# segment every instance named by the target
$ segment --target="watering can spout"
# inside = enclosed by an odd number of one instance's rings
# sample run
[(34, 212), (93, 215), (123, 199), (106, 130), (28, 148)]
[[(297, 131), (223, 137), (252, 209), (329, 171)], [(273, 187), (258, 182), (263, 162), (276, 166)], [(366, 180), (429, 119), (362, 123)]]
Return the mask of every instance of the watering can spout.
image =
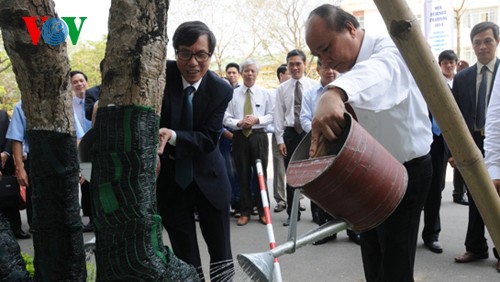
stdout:
[(258, 253), (238, 254), (237, 259), (244, 272), (250, 277), (252, 281), (267, 282), (272, 281), (272, 277), (274, 265), (274, 258), (270, 252), (264, 252), (262, 253)]

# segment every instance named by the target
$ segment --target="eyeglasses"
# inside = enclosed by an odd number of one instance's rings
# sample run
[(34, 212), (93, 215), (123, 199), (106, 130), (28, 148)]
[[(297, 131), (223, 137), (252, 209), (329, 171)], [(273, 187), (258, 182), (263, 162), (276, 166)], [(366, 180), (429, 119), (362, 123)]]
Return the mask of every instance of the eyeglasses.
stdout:
[(495, 41), (495, 40), (491, 38), (487, 38), (482, 41), (480, 40), (474, 40), (472, 44), (475, 46), (480, 46), (484, 43), (486, 46), (493, 45), (493, 44)]
[(212, 54), (202, 51), (195, 53), (189, 52), (191, 51), (178, 51), (177, 49), (176, 54), (178, 59), (185, 61), (189, 61), (194, 56), (197, 62), (201, 63), (205, 62), (210, 58)]

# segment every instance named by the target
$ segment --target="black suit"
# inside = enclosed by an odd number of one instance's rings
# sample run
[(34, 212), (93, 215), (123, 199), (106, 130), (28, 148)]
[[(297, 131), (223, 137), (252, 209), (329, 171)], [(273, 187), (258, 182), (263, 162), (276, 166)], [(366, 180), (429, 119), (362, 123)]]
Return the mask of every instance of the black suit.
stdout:
[[(484, 143), (484, 134), (475, 130), (477, 83), (476, 85), (477, 71), (477, 64), (474, 65), (456, 74), (454, 78), (452, 91), (455, 99), (466, 122), (468, 128), (477, 146), (481, 151), (484, 157), (483, 141)], [(477, 209), (477, 207), (470, 193), (468, 193), (469, 207), (469, 216), (467, 233), (465, 242), (466, 250), (476, 254), (482, 254), (488, 251), (488, 247), (484, 233), (485, 232), (484, 223)], [(496, 61), (490, 86), (490, 93), (493, 84), (500, 60), (496, 59)]]
[[(193, 131), (185, 131), (181, 129), (183, 94), (183, 87), (181, 75), (175, 62), (169, 61), (167, 65), (167, 83), (164, 95), (160, 122), (160, 126), (175, 130), (177, 137), (175, 146), (167, 144), (161, 159), (161, 170), (157, 184), (158, 209), (162, 218), (162, 222), (168, 233), (175, 255), (196, 267), (202, 276), (201, 261), (197, 242), (194, 216), (195, 208), (198, 212), (200, 227), (209, 251), (211, 259), (211, 277), (213, 282), (215, 276), (223, 270), (232, 269), (232, 256), (230, 243), (229, 212), (231, 189), (224, 160), (217, 145), (221, 133), (223, 117), (227, 106), (232, 97), (233, 89), (226, 83), (210, 71), (206, 73), (193, 97)], [(177, 185), (175, 179), (175, 160), (181, 158), (191, 158), (193, 162), (193, 174), (194, 180), (185, 190)], [(221, 262), (227, 263), (226, 269), (221, 269)]]

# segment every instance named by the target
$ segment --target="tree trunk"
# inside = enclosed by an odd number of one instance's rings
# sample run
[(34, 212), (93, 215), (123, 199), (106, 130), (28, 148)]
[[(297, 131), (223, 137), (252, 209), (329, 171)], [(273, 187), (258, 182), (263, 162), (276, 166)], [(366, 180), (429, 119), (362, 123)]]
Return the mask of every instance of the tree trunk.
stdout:
[(0, 0), (0, 22), (5, 48), (11, 60), (13, 69), (21, 92), (22, 104), (27, 120), (27, 135), (30, 148), (30, 182), (33, 192), (33, 217), (32, 228), (35, 254), (35, 279), (46, 281), (85, 281), (86, 275), (78, 197), (78, 186), (79, 166), (77, 156), (71, 93), (69, 81), (69, 66), (65, 43), (55, 46), (50, 46), (40, 39), (38, 45), (33, 45), (22, 16), (43, 16), (56, 17), (53, 0), (26, 0), (20, 1)]
[(196, 270), (176, 258), (170, 250), (163, 245), (161, 218), (157, 213), (156, 192), (156, 169), (157, 159), (159, 114), (165, 86), (168, 0), (113, 0), (110, 8), (109, 31), (103, 68), (102, 91), (93, 134), (96, 137), (90, 152), (93, 164), (91, 185), (93, 217), (96, 236), (97, 281), (197, 281)]

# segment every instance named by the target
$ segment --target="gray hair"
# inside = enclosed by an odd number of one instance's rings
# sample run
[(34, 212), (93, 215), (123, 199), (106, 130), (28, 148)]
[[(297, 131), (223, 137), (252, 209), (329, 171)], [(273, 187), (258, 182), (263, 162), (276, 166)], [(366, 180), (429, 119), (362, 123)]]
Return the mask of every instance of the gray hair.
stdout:
[(260, 69), (259, 65), (256, 60), (252, 59), (247, 59), (249, 60), (246, 60), (242, 63), (240, 65), (240, 72), (242, 73), (245, 68), (250, 65), (255, 65), (257, 73), (259, 73), (259, 69)]

